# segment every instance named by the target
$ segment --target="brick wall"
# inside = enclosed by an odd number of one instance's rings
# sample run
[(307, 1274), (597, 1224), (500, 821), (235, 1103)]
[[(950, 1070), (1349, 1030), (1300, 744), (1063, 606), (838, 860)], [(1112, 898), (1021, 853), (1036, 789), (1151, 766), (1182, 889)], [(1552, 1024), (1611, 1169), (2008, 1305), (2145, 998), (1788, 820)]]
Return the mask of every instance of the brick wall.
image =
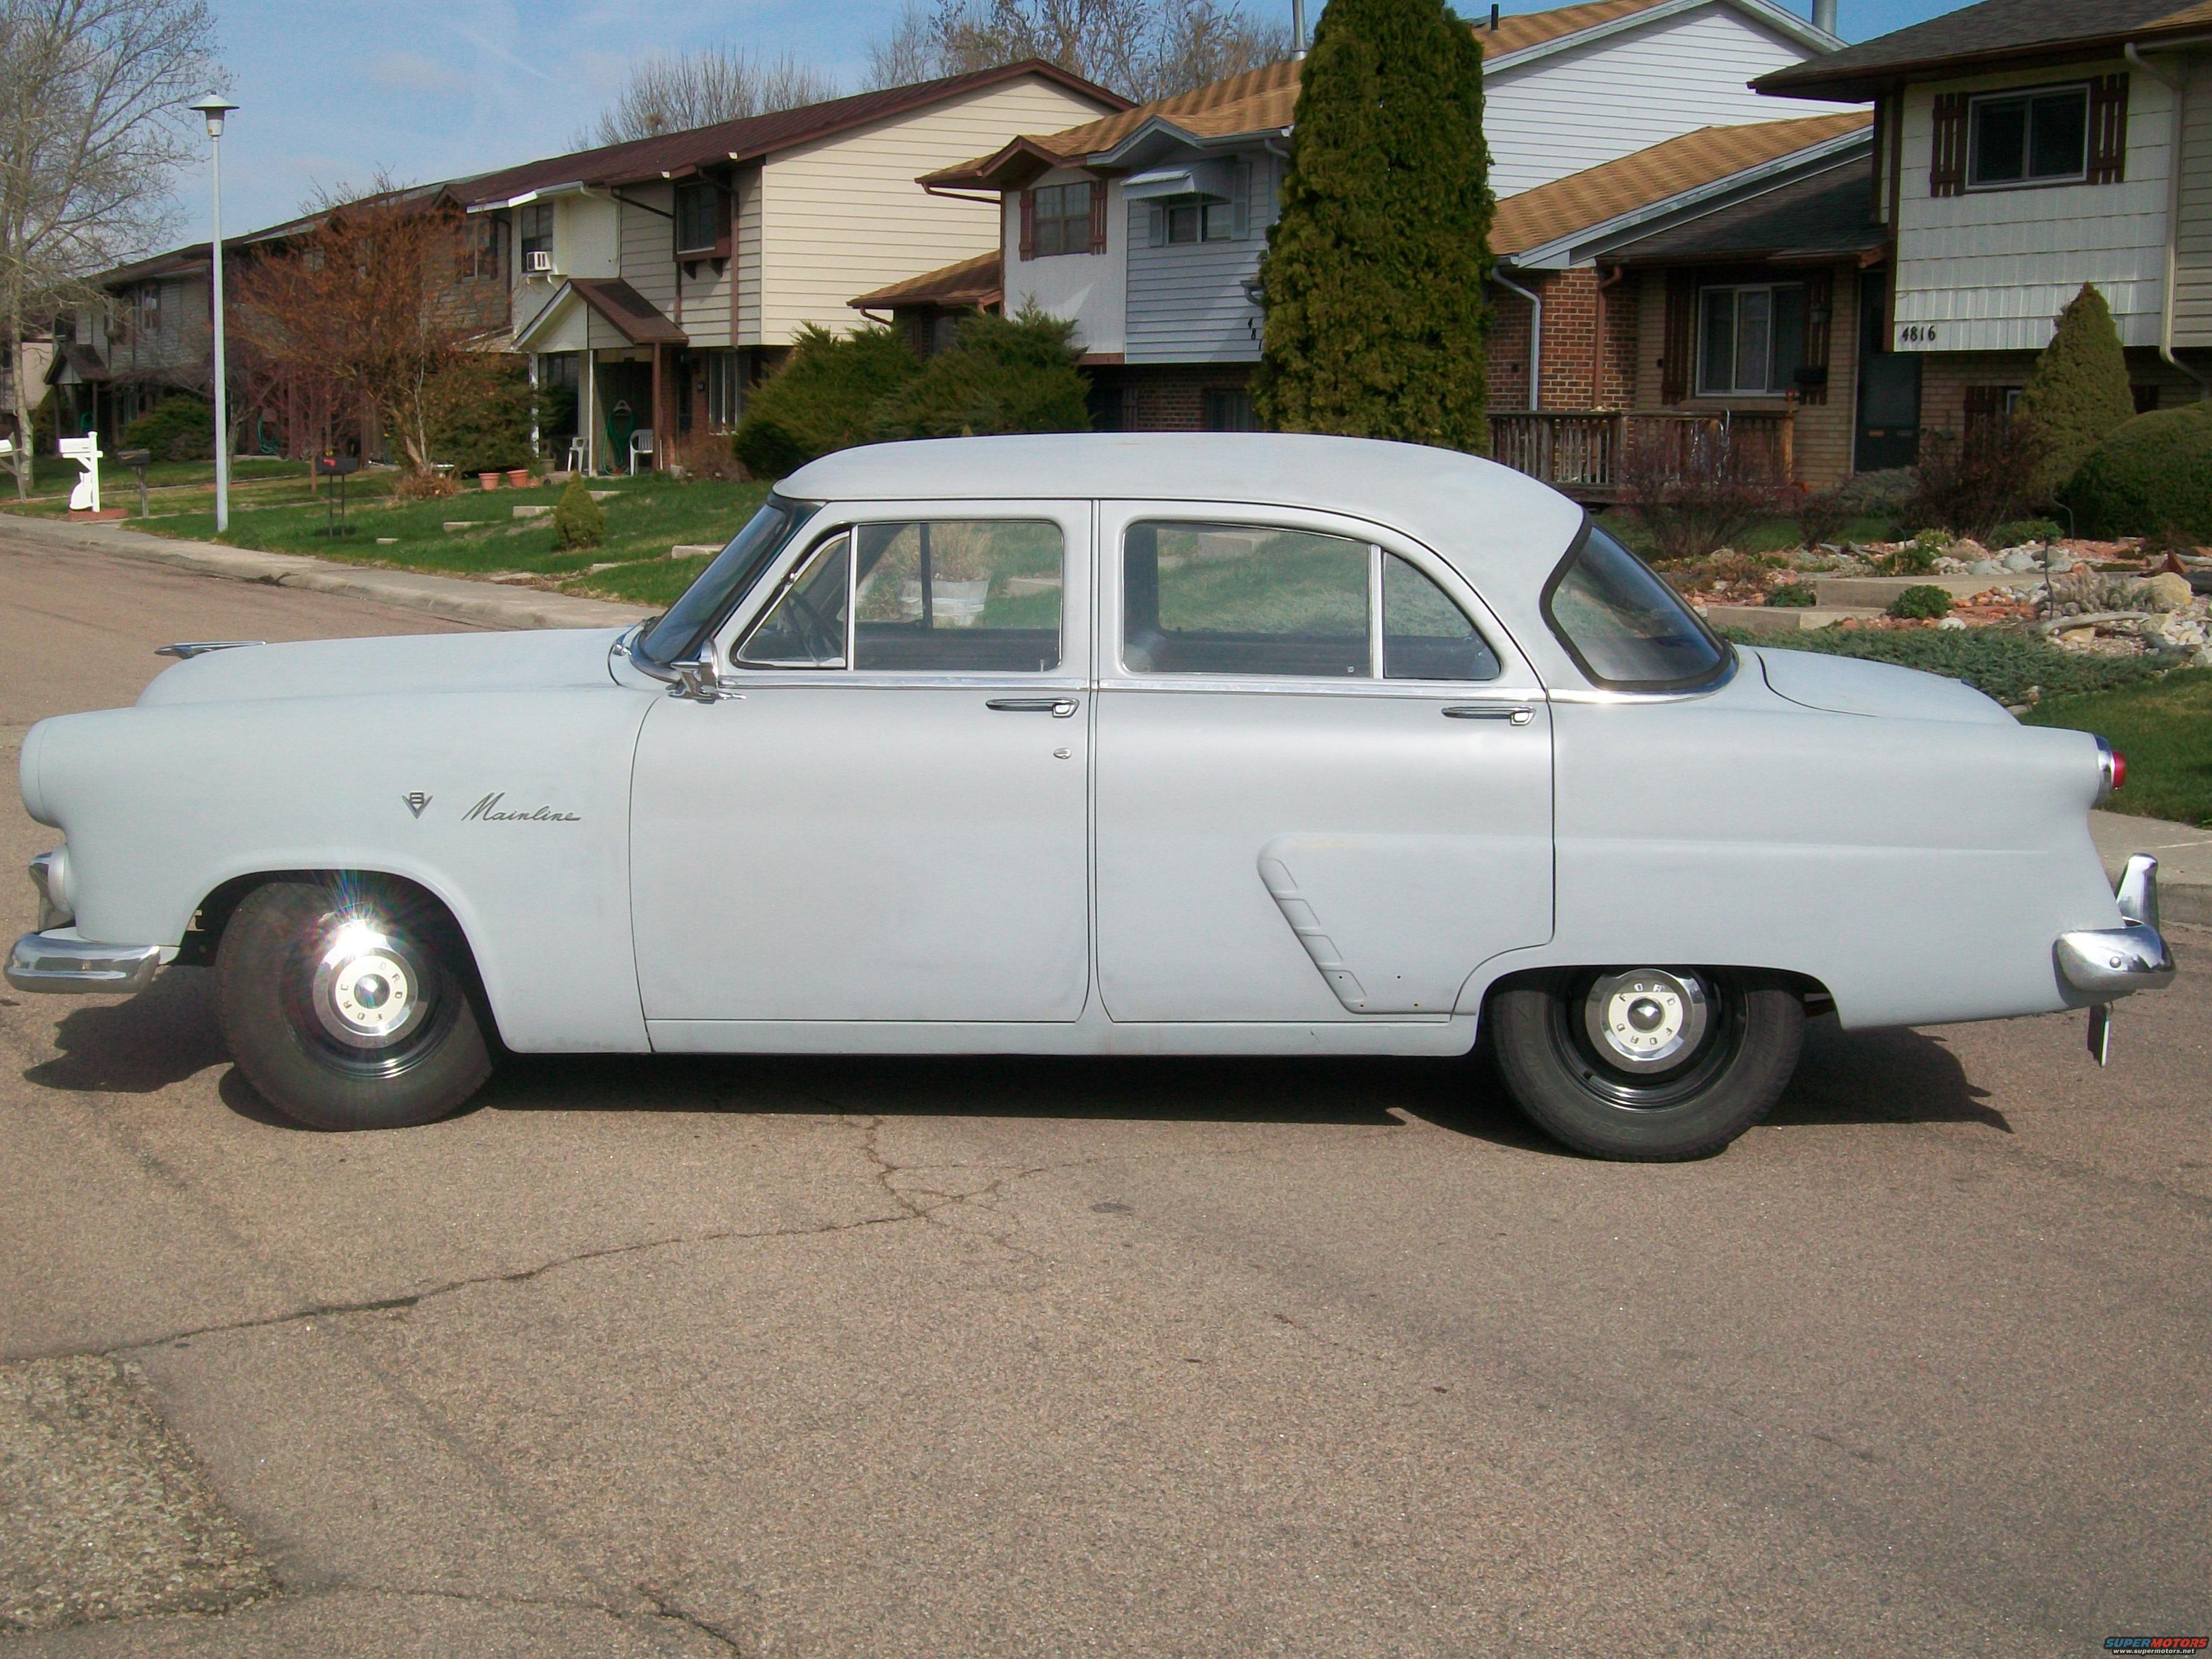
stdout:
[[(1583, 410), (1620, 406), (1629, 401), (1636, 355), (1639, 276), (1626, 273), (1606, 288), (1601, 301), (1599, 273), (1590, 265), (1555, 272), (1516, 274), (1514, 281), (1541, 296), (1544, 307), (1541, 408)], [(1501, 411), (1527, 408), (1531, 306), (1527, 301), (1501, 288), (1492, 288), (1493, 322), (1490, 342), (1490, 408)], [(1601, 350), (1597, 341), (1601, 308), (1606, 337)]]
[[(2038, 354), (2020, 352), (1923, 353), (1921, 423), (1923, 431), (1960, 431), (1964, 426), (1966, 387), (1984, 386), (2016, 387), (2024, 385)], [(2201, 392), (2197, 383), (2160, 358), (2152, 348), (2132, 348), (2124, 352), (2130, 381), (2142, 404), (2147, 395), (2155, 393), (2155, 407), (2170, 407), (2197, 401)]]
[(1121, 392), (1125, 429), (1135, 431), (1196, 431), (1204, 429), (1205, 394), (1211, 390), (1243, 390), (1249, 385), (1251, 364), (1192, 364), (1134, 367), (1101, 367), (1090, 371), (1098, 392)]

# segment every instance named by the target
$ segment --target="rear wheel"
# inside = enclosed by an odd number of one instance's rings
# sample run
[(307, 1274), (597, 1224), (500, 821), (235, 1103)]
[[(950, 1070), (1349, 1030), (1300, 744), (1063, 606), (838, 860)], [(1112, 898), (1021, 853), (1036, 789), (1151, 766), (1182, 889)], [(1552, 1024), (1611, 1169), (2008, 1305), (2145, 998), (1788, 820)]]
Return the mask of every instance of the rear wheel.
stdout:
[(253, 1086), (276, 1109), (303, 1124), (326, 1130), (373, 1129), (422, 1124), (446, 1115), (465, 1103), (490, 1075), (490, 1059), (472, 998), (465, 944), (444, 909), (417, 891), (392, 884), (275, 882), (257, 889), (240, 905), (223, 933), (216, 963), (217, 1010), (234, 1057)]
[(1804, 1007), (1796, 991), (1772, 976), (1722, 969), (1649, 968), (1571, 970), (1500, 989), (1490, 1000), (1490, 1015), (1498, 1067), (1516, 1103), (1542, 1130), (1572, 1147), (1606, 1158), (1655, 1161), (1698, 1158), (1717, 1152), (1766, 1115), (1795, 1071), (1802, 1041)]

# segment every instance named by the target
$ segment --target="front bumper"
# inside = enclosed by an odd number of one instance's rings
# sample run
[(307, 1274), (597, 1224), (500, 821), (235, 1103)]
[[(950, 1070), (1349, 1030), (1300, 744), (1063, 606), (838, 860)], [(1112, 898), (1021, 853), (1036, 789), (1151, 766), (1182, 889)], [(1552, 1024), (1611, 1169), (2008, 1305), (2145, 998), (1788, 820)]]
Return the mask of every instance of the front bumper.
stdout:
[(2054, 963), (2063, 983), (2094, 1003), (2102, 1004), (2136, 991), (2160, 988), (2171, 982), (2177, 971), (2170, 951), (2160, 931), (2155, 859), (2143, 854), (2130, 856), (2115, 893), (2116, 903), (2127, 925), (2115, 929), (2080, 930), (2062, 934), (2053, 944)]
[(150, 983), (167, 954), (162, 946), (94, 943), (76, 937), (75, 928), (26, 934), (15, 942), (5, 969), (6, 981), (16, 989), (27, 992), (74, 994), (132, 994), (144, 989)]

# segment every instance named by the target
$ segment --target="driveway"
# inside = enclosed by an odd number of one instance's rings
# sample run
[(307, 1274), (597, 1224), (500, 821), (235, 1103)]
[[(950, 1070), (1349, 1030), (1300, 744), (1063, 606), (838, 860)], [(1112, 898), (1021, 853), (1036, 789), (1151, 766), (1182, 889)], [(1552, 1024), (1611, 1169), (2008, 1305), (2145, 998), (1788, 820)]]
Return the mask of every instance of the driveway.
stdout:
[[(399, 1134), (315, 1135), (274, 1118), (228, 1064), (202, 971), (173, 971), (136, 1001), (0, 996), (0, 1623), (2, 1654), (853, 1655), (2090, 1654), (2108, 1637), (2212, 1632), (2212, 1032), (2203, 933), (2177, 927), (2181, 981), (2118, 1012), (2112, 1068), (2089, 1063), (2079, 1015), (1920, 1033), (1813, 1032), (1801, 1077), (1769, 1123), (1709, 1163), (1624, 1167), (1565, 1156), (1527, 1130), (1474, 1064), (594, 1060), (516, 1062), (459, 1119)], [(9, 762), (30, 720), (135, 696), (166, 639), (422, 631), (422, 616), (11, 541), (0, 526), (0, 720)], [(9, 802), (0, 848), (15, 865), (52, 839)]]

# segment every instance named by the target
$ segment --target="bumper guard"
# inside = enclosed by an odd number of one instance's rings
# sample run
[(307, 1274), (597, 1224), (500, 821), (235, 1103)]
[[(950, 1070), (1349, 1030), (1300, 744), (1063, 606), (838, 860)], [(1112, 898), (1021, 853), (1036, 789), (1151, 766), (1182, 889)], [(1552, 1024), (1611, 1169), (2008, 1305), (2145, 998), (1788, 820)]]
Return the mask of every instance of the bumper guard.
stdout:
[(94, 943), (75, 937), (72, 929), (26, 934), (15, 942), (4, 972), (9, 985), (25, 992), (72, 994), (131, 994), (145, 989), (162, 963), (163, 946)]
[(2072, 989), (2100, 1005), (2136, 991), (2162, 988), (2172, 981), (2177, 969), (2160, 930), (2156, 860), (2146, 854), (2130, 856), (2116, 890), (2116, 904), (2128, 925), (2116, 929), (2080, 930), (2062, 934), (2053, 944), (2054, 963), (2062, 979)]

